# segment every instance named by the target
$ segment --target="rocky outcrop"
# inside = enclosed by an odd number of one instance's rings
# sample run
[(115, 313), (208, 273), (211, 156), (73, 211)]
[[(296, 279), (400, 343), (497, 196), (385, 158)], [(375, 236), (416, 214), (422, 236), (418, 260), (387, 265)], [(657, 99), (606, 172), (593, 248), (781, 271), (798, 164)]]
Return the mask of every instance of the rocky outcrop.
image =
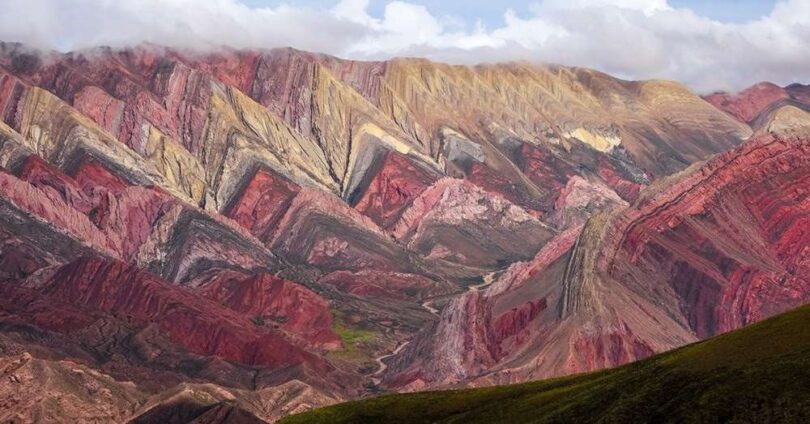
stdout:
[(406, 390), (417, 390), (427, 387), (457, 384), (464, 381), (468, 382), (498, 369), (501, 363), (522, 354), (535, 355), (534, 351), (524, 351), (547, 334), (558, 318), (558, 307), (561, 297), (559, 282), (564, 276), (573, 248), (582, 227), (576, 227), (555, 236), (529, 261), (514, 263), (484, 289), (471, 290), (461, 296), (454, 298), (442, 309), (439, 321), (422, 333), (393, 359), (385, 383)]
[(295, 198), (289, 208), (279, 222), (278, 229), (269, 244), (273, 250), (292, 261), (314, 265), (327, 270), (345, 269), (356, 270), (368, 268), (399, 272), (411, 270), (419, 265), (412, 262), (408, 251), (393, 241), (367, 217), (346, 205), (340, 198), (315, 190), (302, 190)]
[(0, 419), (11, 422), (29, 423), (41, 420), (54, 422), (65, 421), (83, 421), (94, 420), (106, 422), (122, 422), (131, 417), (139, 401), (147, 396), (133, 384), (120, 382), (111, 377), (79, 363), (68, 361), (56, 361), (38, 358), (25, 351), (17, 354), (4, 354), (0, 359), (0, 378), (4, 379), (0, 387), (0, 399), (4, 406), (0, 415)]
[[(805, 279), (801, 276), (802, 256), (798, 252), (804, 243), (794, 229), (804, 225), (802, 213), (806, 198), (794, 187), (802, 182), (808, 172), (807, 142), (803, 139), (766, 136), (711, 161), (702, 168), (682, 177), (672, 188), (651, 193), (617, 226), (624, 229), (624, 235), (609, 269), (614, 278), (631, 279), (622, 266), (628, 262), (642, 269), (649, 269), (651, 259), (667, 280), (654, 285), (670, 285), (691, 328), (700, 338), (727, 331), (772, 315), (804, 301)], [(633, 282), (650, 284), (660, 278), (648, 273), (631, 276)]]
[(235, 220), (238, 224), (247, 229), (258, 238), (265, 241), (271, 238), (278, 223), (286, 212), (295, 197), (301, 189), (298, 185), (285, 179), (269, 169), (257, 169), (241, 190), (241, 194), (234, 196), (234, 203), (226, 208), (225, 215)]

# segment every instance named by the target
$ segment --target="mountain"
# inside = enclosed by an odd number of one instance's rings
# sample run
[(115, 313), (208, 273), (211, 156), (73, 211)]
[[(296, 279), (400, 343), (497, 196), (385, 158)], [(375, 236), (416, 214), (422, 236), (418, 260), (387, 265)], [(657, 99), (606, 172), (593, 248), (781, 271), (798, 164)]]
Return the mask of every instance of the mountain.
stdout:
[(559, 422), (770, 422), (794, 423), (805, 422), (810, 411), (807, 393), (810, 388), (810, 376), (807, 371), (810, 348), (810, 307), (805, 306), (754, 325), (632, 364), (610, 370), (530, 383), (487, 388), (392, 395), (341, 404), (286, 418), (282, 423), (436, 423), (463, 422), (477, 423), (506, 422), (540, 423)]
[(810, 123), (810, 86), (796, 83), (783, 88), (768, 82), (762, 82), (735, 94), (717, 92), (705, 97), (706, 100), (742, 122), (750, 124), (752, 128), (776, 132), (805, 127)]
[(616, 366), (758, 321), (807, 301), (804, 219), (808, 134), (800, 113), (779, 113), (779, 125), (755, 126), (672, 81), (623, 81), (592, 70), (520, 63), (466, 67), (409, 59), (363, 63), (289, 49), (193, 51), (146, 45), (123, 49), (101, 47), (70, 53), (34, 50), (19, 44), (1, 43), (0, 60), (0, 359), (11, 364), (8, 378), (17, 386), (3, 395), (0, 420), (35, 421), (41, 416), (117, 423), (139, 417), (236, 417), (269, 421), (314, 407), (388, 391), (515, 382)]
[(632, 206), (606, 211), (591, 218), (586, 225), (567, 230), (545, 245), (532, 260), (513, 264), (487, 287), (453, 298), (441, 312), (438, 322), (415, 338), (389, 366), (385, 378), (389, 385), (413, 389), (458, 384), (502, 384), (615, 366), (743, 326), (810, 301), (810, 280), (806, 279), (808, 263), (802, 253), (807, 247), (806, 222), (807, 195), (801, 187), (810, 176), (809, 139), (766, 135), (649, 186)]

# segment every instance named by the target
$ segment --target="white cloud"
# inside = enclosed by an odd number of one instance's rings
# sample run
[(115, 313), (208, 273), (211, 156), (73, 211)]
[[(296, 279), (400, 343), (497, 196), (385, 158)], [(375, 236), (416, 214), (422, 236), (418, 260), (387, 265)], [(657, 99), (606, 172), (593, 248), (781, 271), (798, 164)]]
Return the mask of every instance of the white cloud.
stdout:
[(664, 10), (671, 10), (666, 0), (547, 0), (541, 5), (550, 8), (575, 10), (593, 8), (601, 9), (606, 8), (612, 8), (628, 10), (640, 11), (647, 15)]
[(40, 47), (54, 47), (62, 49), (84, 48), (101, 44), (119, 46), (143, 42), (189, 47), (205, 47), (227, 45), (235, 47), (275, 47), (292, 45), (304, 49), (340, 53), (368, 32), (367, 26), (338, 18), (331, 12), (283, 5), (275, 8), (251, 8), (235, 0), (0, 0), (0, 39), (7, 41), (20, 41)]
[(590, 67), (631, 79), (662, 78), (681, 80), (698, 90), (735, 89), (766, 79), (782, 84), (810, 81), (810, 3), (806, 0), (782, 0), (769, 16), (747, 23), (733, 24), (718, 22), (697, 15), (690, 10), (671, 7), (666, 0), (539, 0), (525, 17), (505, 9), (503, 26), (489, 29), (479, 22), (466, 26), (453, 17), (436, 16), (423, 6), (401, 1), (390, 1), (379, 18), (368, 14), (368, 0), (342, 0), (329, 11), (289, 5), (253, 9), (236, 0), (0, 0), (0, 40), (20, 41), (42, 47), (65, 49), (83, 48), (99, 44), (121, 46), (146, 41), (164, 45), (203, 48), (224, 45), (236, 47), (272, 47), (287, 46), (361, 59), (409, 55), (462, 63), (511, 60), (532, 60)]

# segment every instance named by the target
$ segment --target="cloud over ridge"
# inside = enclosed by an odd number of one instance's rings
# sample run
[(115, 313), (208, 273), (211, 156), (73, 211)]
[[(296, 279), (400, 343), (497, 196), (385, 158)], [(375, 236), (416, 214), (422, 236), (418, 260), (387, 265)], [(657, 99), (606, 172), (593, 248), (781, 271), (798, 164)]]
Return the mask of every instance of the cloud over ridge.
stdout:
[(469, 64), (500, 61), (525, 60), (594, 68), (628, 79), (664, 78), (682, 81), (698, 91), (735, 90), (765, 79), (781, 84), (810, 81), (810, 3), (806, 0), (780, 0), (769, 15), (746, 23), (724, 23), (700, 16), (688, 9), (672, 7), (666, 0), (541, 0), (531, 6), (527, 17), (505, 9), (503, 26), (488, 29), (481, 22), (464, 24), (431, 13), (426, 7), (404, 1), (388, 1), (381, 16), (370, 16), (368, 0), (342, 0), (327, 10), (285, 4), (275, 7), (252, 7), (235, 0), (0, 0), (0, 40), (21, 42), (38, 47), (71, 50), (100, 45), (123, 46), (146, 42), (177, 47), (206, 48), (226, 45), (237, 48), (292, 47), (355, 59), (384, 59), (396, 56), (420, 56), (447, 62)]

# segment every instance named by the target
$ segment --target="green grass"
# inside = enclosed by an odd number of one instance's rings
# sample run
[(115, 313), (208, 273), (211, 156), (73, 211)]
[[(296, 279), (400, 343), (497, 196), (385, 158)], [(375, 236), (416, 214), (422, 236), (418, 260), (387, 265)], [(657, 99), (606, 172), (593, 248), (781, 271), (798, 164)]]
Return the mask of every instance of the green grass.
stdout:
[(463, 390), (392, 395), (345, 403), (286, 418), (283, 423), (550, 423), (667, 423), (695, 422), (716, 423), (810, 423), (810, 306), (806, 306), (745, 328), (616, 369), (562, 378), (507, 386)]
[(341, 358), (350, 360), (353, 359), (363, 359), (364, 355), (359, 348), (360, 345), (373, 342), (378, 335), (378, 333), (371, 331), (358, 328), (349, 327), (344, 321), (341, 313), (335, 313), (335, 320), (333, 326), (333, 330), (341, 339), (343, 345), (343, 349), (332, 354)]

